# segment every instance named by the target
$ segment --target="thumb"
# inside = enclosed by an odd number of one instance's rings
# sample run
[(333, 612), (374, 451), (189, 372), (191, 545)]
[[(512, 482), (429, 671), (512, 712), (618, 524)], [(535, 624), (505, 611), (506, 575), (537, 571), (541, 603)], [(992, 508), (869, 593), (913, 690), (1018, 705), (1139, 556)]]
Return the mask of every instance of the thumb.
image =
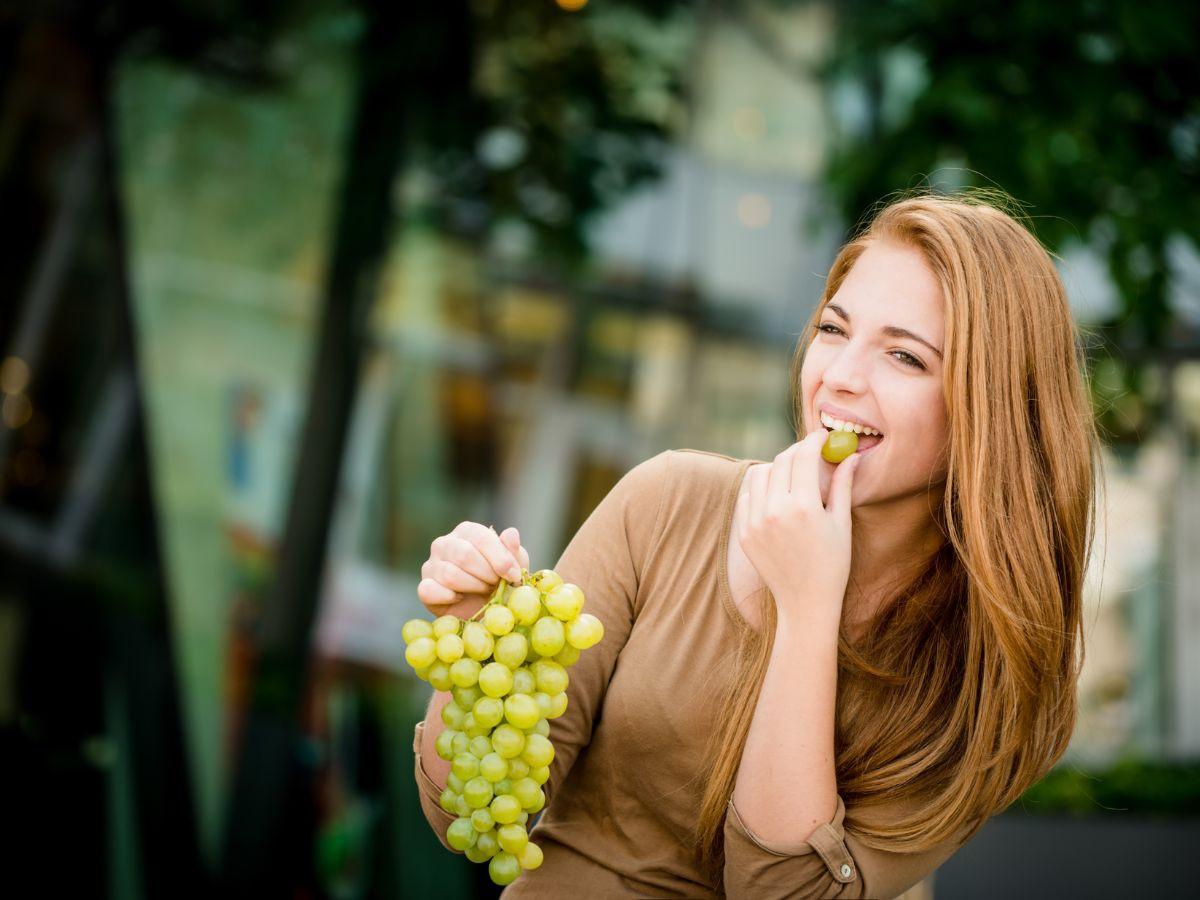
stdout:
[(840, 521), (848, 522), (850, 518), (853, 479), (861, 457), (858, 453), (854, 453), (840, 464), (836, 466), (834, 470), (827, 509)]

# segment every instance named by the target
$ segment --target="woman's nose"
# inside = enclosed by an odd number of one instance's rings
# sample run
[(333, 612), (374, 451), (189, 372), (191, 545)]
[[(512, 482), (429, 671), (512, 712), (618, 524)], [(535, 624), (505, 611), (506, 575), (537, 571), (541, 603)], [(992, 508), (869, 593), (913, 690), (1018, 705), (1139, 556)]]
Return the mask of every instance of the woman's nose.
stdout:
[(865, 385), (868, 363), (863, 353), (848, 347), (839, 351), (836, 356), (824, 370), (823, 379), (829, 387), (856, 393), (861, 391)]

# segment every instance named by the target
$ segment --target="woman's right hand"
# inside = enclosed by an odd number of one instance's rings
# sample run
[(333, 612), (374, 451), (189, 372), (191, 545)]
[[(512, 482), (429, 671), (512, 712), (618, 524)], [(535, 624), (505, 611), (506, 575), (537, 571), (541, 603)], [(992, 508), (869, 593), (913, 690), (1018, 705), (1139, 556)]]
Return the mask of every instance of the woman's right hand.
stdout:
[(520, 545), (519, 532), (512, 526), (499, 535), (489, 526), (467, 521), (461, 523), (449, 534), (438, 537), (431, 543), (431, 555), (421, 568), (422, 579), (417, 590), (419, 599), (434, 617), (449, 614), (465, 619), (470, 617), (486, 604), (502, 577), (514, 585), (522, 584), (522, 570), (528, 570), (529, 555)]

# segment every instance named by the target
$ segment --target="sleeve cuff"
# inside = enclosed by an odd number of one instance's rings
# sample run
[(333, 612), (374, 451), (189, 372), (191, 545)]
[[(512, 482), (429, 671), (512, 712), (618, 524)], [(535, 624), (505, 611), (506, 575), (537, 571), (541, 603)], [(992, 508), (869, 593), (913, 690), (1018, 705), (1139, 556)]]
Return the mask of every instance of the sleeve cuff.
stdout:
[(785, 843), (767, 842), (755, 836), (746, 825), (737, 810), (732, 795), (729, 801), (727, 811), (727, 819), (733, 831), (765, 852), (778, 857), (792, 857), (815, 853), (820, 857), (832, 878), (842, 884), (853, 882), (858, 877), (857, 868), (844, 840), (844, 828), (845, 808), (843, 800), (839, 793), (836, 800), (836, 810), (831, 822), (821, 824), (804, 843)]
[(425, 721), (420, 721), (415, 725), (413, 746), (414, 760), (414, 775), (418, 788), (421, 805), (426, 817), (442, 845), (456, 853), (446, 842), (445, 833), (456, 817), (443, 809), (440, 804), (441, 790), (422, 765), (421, 746)]

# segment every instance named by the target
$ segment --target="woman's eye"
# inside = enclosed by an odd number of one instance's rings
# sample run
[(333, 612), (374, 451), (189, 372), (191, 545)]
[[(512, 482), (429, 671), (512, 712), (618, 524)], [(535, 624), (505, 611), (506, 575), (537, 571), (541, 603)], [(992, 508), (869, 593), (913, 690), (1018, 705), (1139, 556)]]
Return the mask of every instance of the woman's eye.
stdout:
[[(918, 369), (925, 369), (924, 365), (918, 359), (908, 352), (901, 350), (895, 350), (896, 358), (900, 360), (902, 364)], [(844, 334), (843, 330), (837, 325), (830, 323), (821, 323), (816, 327), (816, 331), (827, 334)]]
[(924, 367), (919, 360), (902, 349), (894, 352), (899, 355), (896, 357), (900, 359), (902, 363), (922, 370)]

